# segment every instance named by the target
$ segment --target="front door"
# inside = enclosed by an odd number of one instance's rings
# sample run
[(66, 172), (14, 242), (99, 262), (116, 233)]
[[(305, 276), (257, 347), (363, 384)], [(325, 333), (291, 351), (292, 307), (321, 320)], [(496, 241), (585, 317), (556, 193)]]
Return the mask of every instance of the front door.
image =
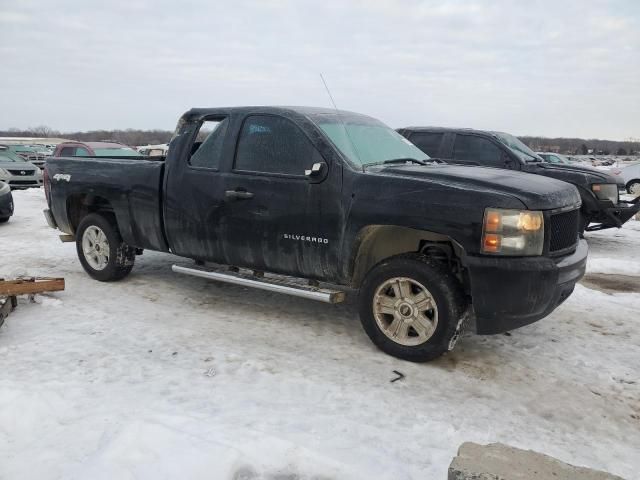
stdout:
[[(227, 263), (261, 270), (314, 278), (332, 278), (337, 272), (341, 217), (341, 165), (333, 165), (323, 158), (307, 135), (292, 120), (276, 115), (254, 114), (246, 117), (241, 128), (231, 171), (222, 175), (226, 202), (221, 225)], [(304, 174), (315, 164), (322, 164), (320, 174), (309, 177)]]

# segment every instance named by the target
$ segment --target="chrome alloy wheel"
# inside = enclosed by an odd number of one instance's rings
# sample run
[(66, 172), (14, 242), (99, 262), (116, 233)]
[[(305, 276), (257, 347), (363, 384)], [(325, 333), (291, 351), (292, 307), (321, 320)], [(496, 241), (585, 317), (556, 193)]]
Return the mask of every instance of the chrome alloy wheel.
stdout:
[(88, 264), (95, 270), (103, 270), (108, 265), (110, 254), (110, 248), (108, 240), (103, 230), (93, 224), (85, 230), (82, 237), (82, 248), (84, 256)]
[(416, 346), (424, 343), (432, 337), (438, 324), (438, 313), (436, 304), (433, 296), (423, 285), (412, 279), (404, 277), (394, 277), (381, 284), (375, 292), (373, 302), (373, 310), (375, 321), (382, 332), (393, 341), (404, 346)]

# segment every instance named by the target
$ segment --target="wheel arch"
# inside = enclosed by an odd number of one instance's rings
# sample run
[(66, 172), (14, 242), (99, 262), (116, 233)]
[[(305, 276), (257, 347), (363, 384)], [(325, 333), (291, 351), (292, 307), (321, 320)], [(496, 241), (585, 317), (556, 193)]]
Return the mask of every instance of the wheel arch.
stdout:
[[(405, 253), (421, 253), (450, 264), (451, 260), (461, 259), (465, 254), (463, 247), (450, 236), (436, 232), (395, 225), (369, 225), (362, 228), (358, 233), (353, 247), (349, 264), (349, 280), (352, 287), (358, 288), (366, 275), (375, 265), (388, 258)], [(461, 283), (465, 283), (460, 277)]]
[(66, 202), (66, 208), (69, 224), (75, 234), (80, 223), (84, 217), (91, 213), (107, 213), (112, 215), (117, 226), (118, 224), (114, 209), (110, 201), (105, 197), (98, 195), (83, 193), (76, 193), (68, 196)]

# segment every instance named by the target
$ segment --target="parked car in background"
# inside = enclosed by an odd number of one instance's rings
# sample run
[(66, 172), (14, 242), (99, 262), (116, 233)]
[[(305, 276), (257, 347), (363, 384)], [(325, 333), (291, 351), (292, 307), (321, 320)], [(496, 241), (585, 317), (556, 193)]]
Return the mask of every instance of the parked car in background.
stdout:
[(608, 171), (623, 183), (625, 188), (628, 193), (636, 196), (640, 196), (640, 162), (621, 168), (615, 168)]
[(45, 162), (49, 155), (44, 148), (42, 148), (30, 145), (13, 144), (3, 145), (3, 146), (39, 168), (43, 170)]
[(605, 171), (578, 165), (547, 163), (527, 146), (514, 136), (506, 133), (480, 130), (430, 127), (409, 127), (397, 130), (431, 157), (441, 159), (451, 163), (515, 170), (549, 177), (571, 183), (577, 187), (582, 201), (580, 213), (580, 231), (592, 231), (621, 226), (640, 210), (640, 201), (630, 202), (620, 201), (618, 187), (616, 178)]
[(11, 216), (13, 215), (14, 207), (12, 194), (9, 185), (1, 181), (0, 182), (0, 223), (4, 223), (8, 221)]
[(134, 149), (122, 144), (114, 142), (67, 142), (58, 144), (52, 156), (55, 157), (142, 157), (143, 155)]
[(156, 145), (146, 145), (137, 147), (136, 150), (145, 156), (166, 156), (168, 151), (168, 144), (158, 144)]
[(0, 181), (8, 184), (11, 189), (20, 189), (25, 188), (38, 187), (42, 185), (42, 173), (40, 169), (31, 163), (25, 160), (17, 154), (9, 149), (5, 146), (0, 146)]

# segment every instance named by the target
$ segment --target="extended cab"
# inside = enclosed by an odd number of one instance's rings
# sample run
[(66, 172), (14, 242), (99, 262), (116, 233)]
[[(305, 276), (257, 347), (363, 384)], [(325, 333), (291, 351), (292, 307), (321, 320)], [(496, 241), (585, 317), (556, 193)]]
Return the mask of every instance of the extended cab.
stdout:
[(181, 117), (165, 159), (55, 158), (45, 167), (48, 224), (63, 231), (62, 239), (76, 242), (79, 259), (87, 273), (102, 282), (126, 277), (142, 249), (169, 252), (195, 261), (195, 265), (174, 265), (173, 271), (331, 302), (341, 301), (346, 293), (359, 291), (359, 312), (364, 329), (376, 345), (389, 354), (413, 361), (429, 361), (453, 347), (467, 318), (473, 319), (478, 334), (493, 334), (517, 328), (547, 316), (570, 295), (586, 268), (587, 244), (578, 237), (579, 196), (574, 185), (514, 171), (437, 164), (398, 133), (373, 118), (354, 113), (303, 107), (245, 107), (191, 110)]
[(640, 201), (624, 202), (619, 199), (618, 180), (607, 172), (578, 165), (547, 162), (514, 136), (506, 133), (468, 129), (461, 129), (430, 127), (408, 127), (397, 130), (404, 136), (430, 156), (452, 163), (516, 170), (540, 175), (568, 182), (576, 186), (580, 194), (582, 202), (580, 221), (580, 231), (592, 231), (621, 226), (640, 210)]

